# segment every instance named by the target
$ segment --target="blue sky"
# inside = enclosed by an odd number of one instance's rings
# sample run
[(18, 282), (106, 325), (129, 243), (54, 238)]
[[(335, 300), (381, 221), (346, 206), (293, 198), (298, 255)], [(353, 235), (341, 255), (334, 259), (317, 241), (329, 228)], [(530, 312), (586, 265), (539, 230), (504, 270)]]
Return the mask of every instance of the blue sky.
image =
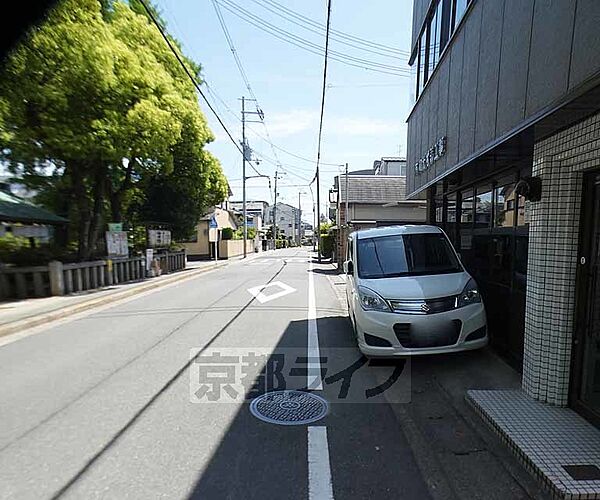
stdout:
[[(257, 168), (261, 173), (272, 176), (277, 168), (273, 163), (278, 160), (285, 170), (279, 185), (279, 201), (298, 205), (298, 190), (306, 192), (302, 197), (303, 220), (312, 221), (312, 203), (307, 181), (313, 178), (315, 165), (276, 149), (274, 153), (269, 143), (263, 139), (268, 131), (274, 145), (315, 162), (316, 158), (323, 63), (323, 58), (277, 39), (240, 19), (221, 7), (222, 14), (254, 92), (265, 115), (266, 127), (259, 123), (248, 124), (248, 142), (261, 161)], [(370, 168), (376, 158), (406, 154), (406, 120), (410, 107), (410, 79), (405, 76), (389, 75), (346, 65), (330, 59), (324, 119), (321, 161), (332, 164), (349, 163), (350, 170)], [(170, 32), (183, 44), (185, 54), (201, 64), (205, 80), (218, 97), (208, 92), (209, 98), (236, 139), (241, 140), (240, 96), (249, 97), (210, 0), (156, 0)], [(332, 0), (331, 29), (409, 52), (412, 11), (412, 0)], [(234, 193), (233, 199), (242, 199), (241, 157), (208, 109), (201, 104), (217, 140), (207, 147), (219, 158)], [(320, 45), (324, 44), (324, 38), (303, 29), (266, 10), (263, 2), (254, 0), (230, 0), (266, 21)], [(295, 12), (325, 24), (326, 4), (325, 0), (275, 0)], [(332, 41), (329, 49), (407, 69), (406, 57), (392, 59), (360, 50)], [(273, 201), (266, 179), (249, 179), (247, 199)], [(321, 207), (324, 212), (328, 193), (339, 167), (323, 164), (321, 171)]]

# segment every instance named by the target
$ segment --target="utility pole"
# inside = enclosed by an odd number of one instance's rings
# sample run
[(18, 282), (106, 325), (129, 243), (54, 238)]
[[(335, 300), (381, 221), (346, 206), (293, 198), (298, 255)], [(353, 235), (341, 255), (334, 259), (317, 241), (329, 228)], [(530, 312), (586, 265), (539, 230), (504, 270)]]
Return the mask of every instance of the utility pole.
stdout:
[(298, 195), (298, 232), (297, 230), (298, 238), (298, 246), (300, 246), (301, 242), (301, 228), (300, 230), (301, 222), (301, 193), (299, 190)]
[(317, 235), (317, 254), (318, 263), (321, 263), (321, 248), (322, 248), (320, 228), (320, 181), (319, 166), (317, 163), (316, 174), (315, 176), (317, 185), (316, 187), (317, 193), (317, 211), (316, 215), (317, 221), (317, 226), (316, 228), (318, 232)]
[(349, 207), (349, 194), (348, 189), (349, 185), (348, 176), (348, 163), (346, 163), (345, 166), (345, 195), (346, 193), (345, 200), (345, 219), (346, 227), (348, 228), (349, 215), (348, 211)]
[(315, 251), (315, 247), (316, 241), (315, 237), (316, 223), (316, 213), (315, 204), (313, 200), (313, 219), (314, 224), (313, 229), (313, 239), (312, 237), (313, 243), (313, 251)]
[(300, 247), (302, 239), (301, 232), (301, 195), (303, 194), (307, 194), (303, 191), (299, 191), (298, 194), (298, 244)]
[(242, 128), (242, 145), (243, 167), (243, 173), (242, 171), (243, 179), (243, 257), (246, 258), (247, 256), (247, 220), (246, 197), (246, 164), (247, 148), (245, 134), (245, 97), (242, 95), (241, 102)]
[(277, 186), (278, 176), (278, 172), (276, 169), (275, 174), (274, 195), (273, 218), (273, 232), (274, 244), (274, 248), (276, 251), (277, 239), (277, 217), (276, 219), (277, 213)]
[[(243, 179), (243, 248), (243, 257), (247, 258), (247, 218), (246, 195), (246, 180), (251, 177), (246, 176), (246, 161), (251, 161), (251, 150), (246, 142), (245, 129), (246, 121), (253, 123), (261, 123), (264, 118), (264, 113), (258, 107), (256, 112), (245, 111), (245, 101), (257, 101), (254, 99), (246, 99), (243, 95), (241, 99), (242, 135), (242, 141)], [(246, 120), (246, 114), (254, 114), (259, 116), (261, 122), (249, 120)], [(258, 175), (253, 177), (268, 177), (266, 176)]]

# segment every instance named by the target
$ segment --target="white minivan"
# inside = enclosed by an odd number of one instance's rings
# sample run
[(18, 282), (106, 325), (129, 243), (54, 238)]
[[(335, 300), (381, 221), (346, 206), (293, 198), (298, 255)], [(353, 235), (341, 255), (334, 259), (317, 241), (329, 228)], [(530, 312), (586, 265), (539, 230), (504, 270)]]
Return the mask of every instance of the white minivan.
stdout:
[(485, 309), (476, 283), (463, 267), (458, 256), (443, 230), (435, 226), (421, 225), (405, 225), (356, 231), (349, 235), (344, 267), (347, 277), (346, 291), (350, 318), (360, 351), (368, 357), (386, 357), (444, 353), (482, 348), (488, 343)]

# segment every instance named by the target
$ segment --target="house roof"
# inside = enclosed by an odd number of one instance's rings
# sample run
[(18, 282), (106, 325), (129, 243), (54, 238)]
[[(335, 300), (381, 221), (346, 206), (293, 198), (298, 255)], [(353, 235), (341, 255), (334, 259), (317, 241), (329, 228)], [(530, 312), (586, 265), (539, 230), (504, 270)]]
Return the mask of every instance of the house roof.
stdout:
[(58, 225), (67, 223), (68, 219), (58, 216), (47, 210), (6, 192), (0, 190), (0, 221), (7, 222), (15, 222), (29, 224), (35, 223), (42, 224), (49, 224)]
[[(373, 175), (353, 176), (348, 175), (348, 203), (380, 204), (391, 203), (402, 201), (406, 201), (406, 176), (377, 176)], [(345, 177), (340, 177), (340, 201), (346, 202), (346, 184)]]

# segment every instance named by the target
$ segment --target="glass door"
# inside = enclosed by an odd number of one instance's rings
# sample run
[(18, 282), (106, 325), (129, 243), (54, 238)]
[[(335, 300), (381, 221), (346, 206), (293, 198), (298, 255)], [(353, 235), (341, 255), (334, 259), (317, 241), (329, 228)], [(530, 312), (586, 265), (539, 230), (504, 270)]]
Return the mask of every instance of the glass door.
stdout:
[(600, 174), (596, 174), (586, 177), (584, 189), (584, 209), (581, 228), (582, 235), (578, 279), (578, 306), (575, 345), (576, 349), (575, 376), (575, 390), (576, 404), (585, 414), (600, 422), (600, 235)]

